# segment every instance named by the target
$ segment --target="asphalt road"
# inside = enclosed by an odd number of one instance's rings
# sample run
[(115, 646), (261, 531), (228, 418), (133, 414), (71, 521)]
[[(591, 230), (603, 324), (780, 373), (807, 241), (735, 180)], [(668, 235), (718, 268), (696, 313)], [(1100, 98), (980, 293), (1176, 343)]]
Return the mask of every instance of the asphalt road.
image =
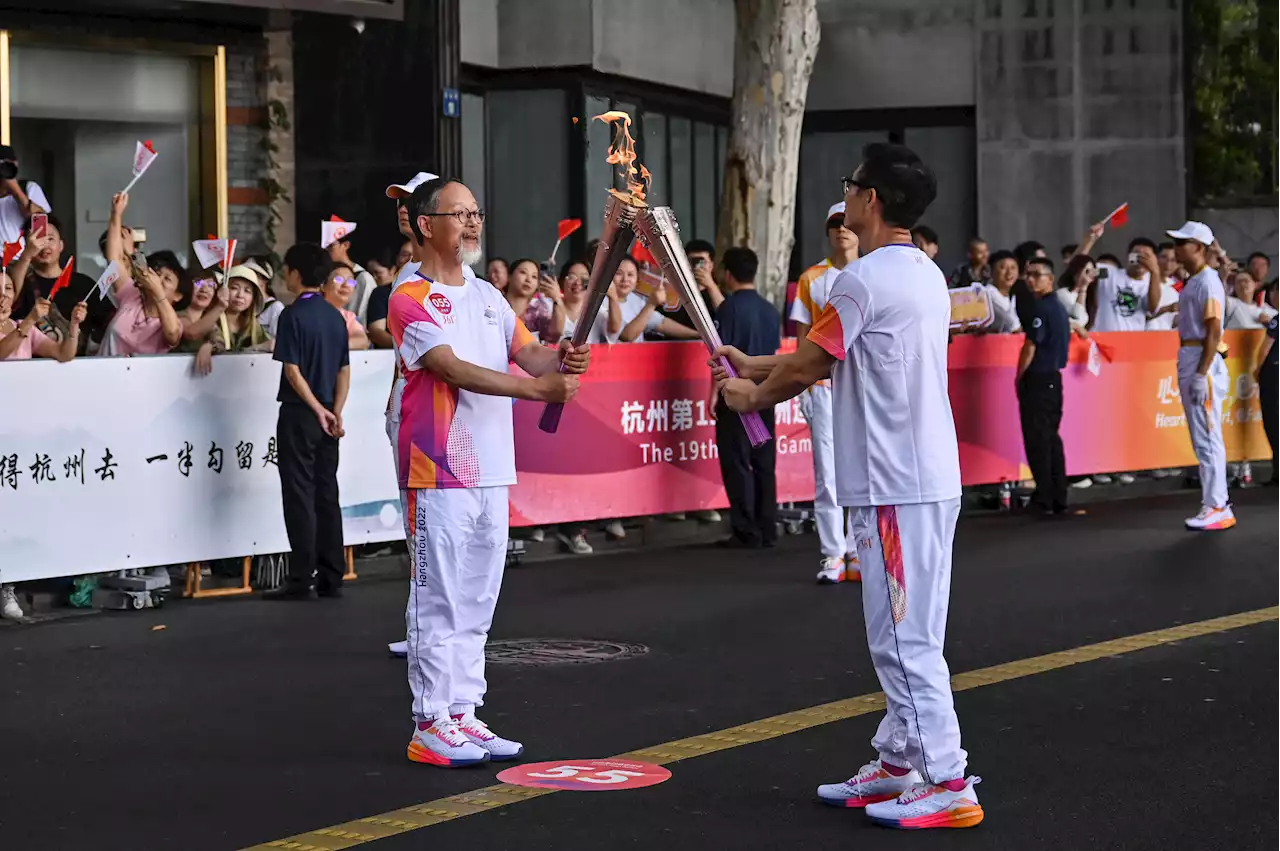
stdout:
[[(408, 763), (403, 752), (410, 730), (404, 662), (389, 658), (384, 643), (402, 634), (405, 591), (399, 582), (353, 584), (343, 600), (298, 605), (244, 600), (201, 601), (140, 613), (111, 613), (0, 632), (0, 847), (19, 849), (238, 849), (490, 786), (500, 766), (448, 771)], [(905, 834), (867, 826), (859, 813), (814, 804), (814, 786), (843, 779), (868, 758), (876, 712), (673, 763), (671, 780), (645, 789), (595, 794), (557, 793), (360, 845), (375, 851), (426, 848), (850, 848), (1274, 849), (1277, 845), (1277, 626), (1273, 613), (1253, 624), (959, 691), (956, 705), (987, 820), (976, 829)], [(777, 550), (744, 554), (704, 546), (535, 565), (509, 572), (492, 638), (604, 639), (647, 651), (596, 664), (490, 665), (490, 699), (481, 714), (498, 732), (526, 742), (526, 761), (601, 758), (880, 690), (867, 658), (857, 586), (816, 587), (816, 539), (788, 537)], [(1180, 529), (1196, 500), (1183, 494), (1092, 506), (1087, 517), (1057, 523), (1003, 515), (962, 519), (958, 535), (947, 656), (954, 674), (1133, 635), (1277, 605), (1277, 491), (1258, 488), (1237, 494), (1238, 528), (1200, 537)]]

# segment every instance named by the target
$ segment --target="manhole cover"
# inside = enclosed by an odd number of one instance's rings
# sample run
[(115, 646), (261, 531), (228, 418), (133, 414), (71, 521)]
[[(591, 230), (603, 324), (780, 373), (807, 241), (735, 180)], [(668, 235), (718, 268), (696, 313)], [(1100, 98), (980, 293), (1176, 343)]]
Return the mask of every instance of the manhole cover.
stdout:
[(576, 639), (513, 639), (489, 641), (486, 647), (486, 661), (491, 664), (534, 665), (575, 664), (586, 664), (618, 660), (626, 657), (647, 654), (648, 646), (634, 643)]

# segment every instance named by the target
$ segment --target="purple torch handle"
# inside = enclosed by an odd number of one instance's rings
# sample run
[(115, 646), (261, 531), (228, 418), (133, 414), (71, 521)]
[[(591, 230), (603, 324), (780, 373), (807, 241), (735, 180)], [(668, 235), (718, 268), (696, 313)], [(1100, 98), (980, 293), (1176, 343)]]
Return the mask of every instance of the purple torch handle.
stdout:
[[(758, 412), (747, 412), (738, 414), (753, 447), (759, 447), (773, 438)], [(721, 357), (719, 361), (729, 375), (735, 378), (739, 377), (727, 358)]]

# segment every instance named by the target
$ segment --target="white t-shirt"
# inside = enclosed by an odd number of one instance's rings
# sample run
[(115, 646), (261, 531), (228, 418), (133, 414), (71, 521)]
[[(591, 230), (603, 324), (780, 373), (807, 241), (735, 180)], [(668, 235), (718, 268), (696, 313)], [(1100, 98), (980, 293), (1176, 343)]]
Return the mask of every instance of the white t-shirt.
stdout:
[(406, 379), (400, 411), (401, 419), (397, 452), (401, 489), (479, 488), (514, 485), (516, 480), (511, 399), (475, 393), (447, 384), (421, 365), (421, 359), (434, 348), (448, 345), (459, 359), (504, 374), (517, 351), (535, 340), (511, 309), (502, 293), (482, 278), (464, 278), (463, 286), (445, 286), (421, 276), (398, 286), (389, 299), (388, 327), (396, 343), (398, 359)]
[(1072, 330), (1085, 327), (1088, 320), (1087, 308), (1079, 300), (1076, 293), (1068, 288), (1058, 288), (1055, 293), (1068, 314)]
[(1233, 295), (1227, 298), (1224, 321), (1224, 329), (1234, 330), (1255, 329), (1265, 328), (1275, 314), (1275, 310), (1266, 304), (1260, 305), (1247, 303)]
[(1020, 332), (1022, 328), (1016, 309), (1016, 297), (1011, 294), (1007, 296), (1002, 294), (994, 284), (986, 284), (984, 288), (989, 292), (991, 299), (993, 319), (992, 323), (987, 330), (992, 333), (1007, 334)]
[(832, 369), (837, 503), (850, 507), (941, 502), (962, 495), (957, 438), (948, 393), (947, 355), (951, 307), (945, 276), (937, 265), (914, 246), (896, 244), (883, 247), (848, 265), (833, 283), (827, 309), (818, 317), (808, 337), (838, 360)]
[(1226, 300), (1225, 291), (1218, 273), (1213, 269), (1207, 266), (1187, 280), (1180, 295), (1177, 328), (1180, 339), (1187, 341), (1203, 341), (1207, 334), (1205, 320), (1215, 318), (1222, 320)]
[[(22, 232), (25, 219), (21, 212), (17, 199), (11, 195), (7, 195), (0, 199), (0, 238), (9, 243), (17, 242)], [(29, 200), (47, 213), (52, 212), (51, 207), (41, 187), (33, 181), (26, 183), (24, 190)]]
[[(607, 334), (608, 306), (607, 302), (602, 304), (592, 324), (591, 330), (587, 339), (587, 344), (602, 344), (610, 342)], [(568, 339), (572, 337), (576, 329), (577, 322), (566, 314), (562, 334), (562, 339)]]
[(1130, 278), (1126, 270), (1117, 271), (1113, 269), (1107, 277), (1099, 277), (1094, 285), (1097, 290), (1097, 310), (1093, 329), (1100, 332), (1127, 331), (1142, 331), (1146, 329), (1146, 301), (1149, 289), (1149, 274), (1144, 272), (1140, 279)]
[[(1146, 330), (1160, 331), (1173, 329), (1177, 311), (1172, 311), (1153, 318), (1149, 318), (1146, 323)], [(1170, 305), (1176, 305), (1179, 300), (1179, 293), (1170, 282), (1166, 281), (1162, 286), (1160, 300), (1158, 308), (1163, 308)]]
[[(633, 290), (619, 303), (623, 329), (642, 312), (648, 303), (648, 298)], [(664, 319), (660, 312), (655, 308), (646, 321), (643, 333), (636, 338), (633, 342), (644, 342), (644, 334), (658, 329)], [(617, 337), (612, 338), (609, 342), (618, 342), (621, 334), (621, 329)]]

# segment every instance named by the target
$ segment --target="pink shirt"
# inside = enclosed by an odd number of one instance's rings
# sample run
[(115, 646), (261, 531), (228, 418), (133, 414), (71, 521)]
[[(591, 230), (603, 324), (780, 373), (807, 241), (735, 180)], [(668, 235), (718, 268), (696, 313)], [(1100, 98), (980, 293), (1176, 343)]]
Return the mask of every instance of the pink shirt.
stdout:
[(356, 329), (361, 327), (357, 316), (355, 313), (344, 308), (338, 308), (344, 319), (346, 324), (346, 328), (349, 336), (353, 334)]
[(108, 296), (117, 307), (117, 311), (104, 333), (99, 354), (103, 356), (121, 356), (168, 353), (171, 348), (164, 339), (163, 326), (159, 317), (147, 317), (144, 310), (144, 302), (142, 294), (130, 277), (121, 278), (118, 289), (114, 288), (108, 291)]
[(530, 301), (524, 313), (522, 320), (528, 330), (540, 341), (551, 345), (560, 341), (547, 339), (555, 306), (553, 300), (538, 292)]
[[(6, 358), (6, 360), (20, 360), (33, 358), (35, 349), (41, 343), (51, 339), (37, 328), (33, 327), (28, 334), (22, 341), (17, 349)], [(18, 333), (16, 329), (10, 333)]]

